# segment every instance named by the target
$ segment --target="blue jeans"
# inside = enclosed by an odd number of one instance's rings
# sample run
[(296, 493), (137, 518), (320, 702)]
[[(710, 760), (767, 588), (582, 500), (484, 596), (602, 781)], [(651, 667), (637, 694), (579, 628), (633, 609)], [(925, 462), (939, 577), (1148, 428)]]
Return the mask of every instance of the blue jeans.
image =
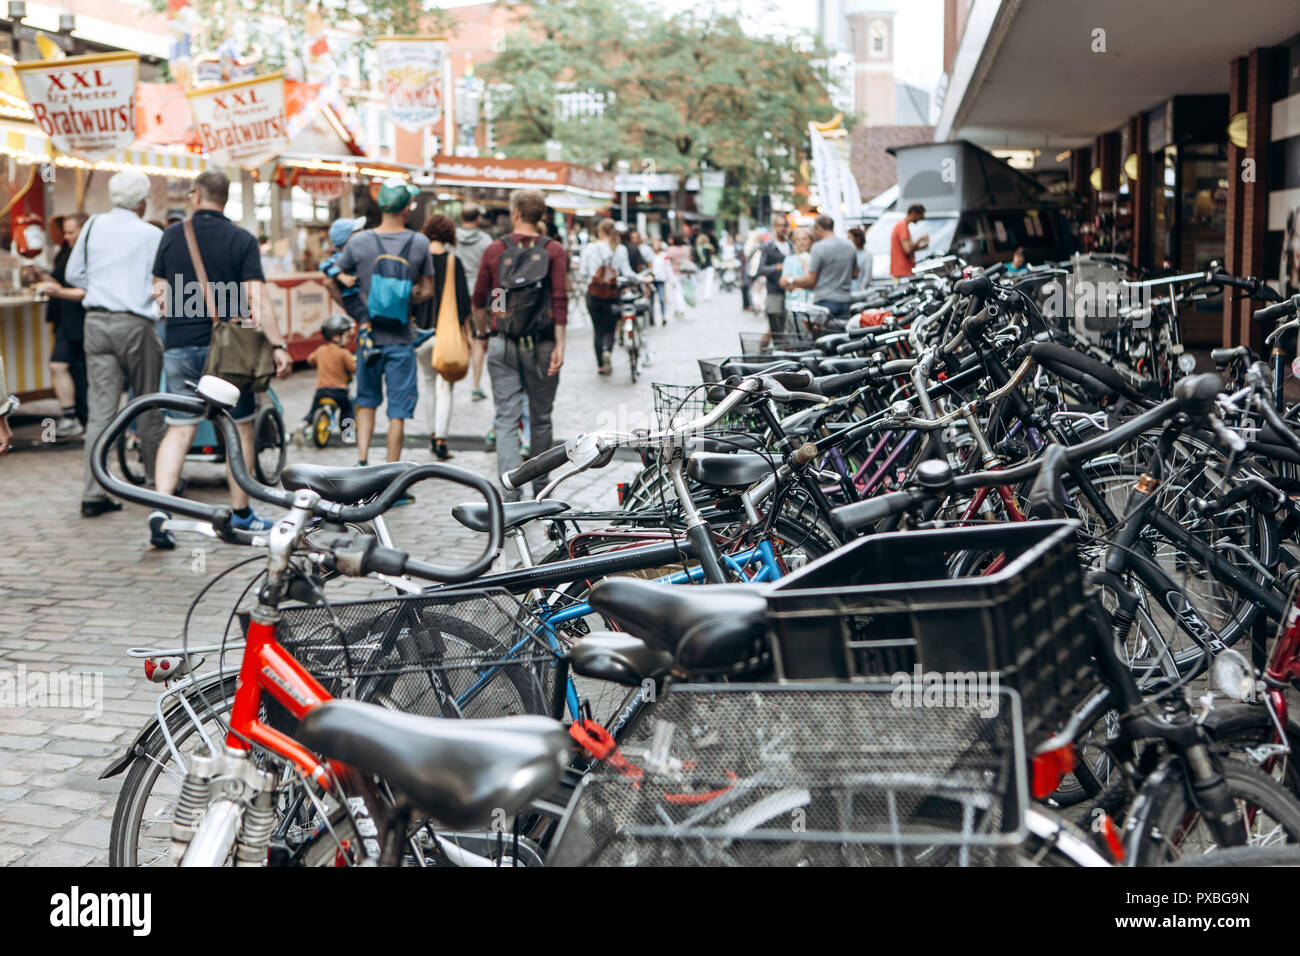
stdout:
[[(198, 382), (206, 368), (209, 346), (189, 346), (166, 349), (163, 353), (163, 363), (166, 394), (196, 396), (196, 391), (186, 385), (186, 381)], [(240, 423), (252, 420), (256, 412), (256, 398), (252, 392), (242, 392), (237, 403), (230, 413), (235, 422)], [(202, 418), (166, 410), (163, 417), (168, 425), (196, 425)]]
[(849, 314), (849, 310), (850, 302), (846, 301), (818, 300), (813, 303), (817, 306), (825, 308), (829, 311), (831, 318), (847, 318)]

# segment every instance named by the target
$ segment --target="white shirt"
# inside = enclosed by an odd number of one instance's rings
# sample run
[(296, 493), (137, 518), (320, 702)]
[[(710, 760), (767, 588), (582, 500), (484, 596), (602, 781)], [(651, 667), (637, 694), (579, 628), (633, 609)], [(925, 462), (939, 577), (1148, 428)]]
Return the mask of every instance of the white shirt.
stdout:
[(581, 281), (589, 283), (597, 270), (603, 265), (611, 265), (622, 278), (635, 278), (636, 274), (632, 272), (626, 247), (620, 244), (612, 250), (607, 242), (597, 240), (590, 243), (583, 249), (580, 264)]
[(81, 230), (68, 260), (66, 279), (68, 284), (87, 290), (83, 304), (86, 309), (130, 313), (154, 320), (157, 316), (152, 293), (154, 263), (163, 232), (144, 221), (132, 211), (116, 207), (108, 212), (92, 216)]

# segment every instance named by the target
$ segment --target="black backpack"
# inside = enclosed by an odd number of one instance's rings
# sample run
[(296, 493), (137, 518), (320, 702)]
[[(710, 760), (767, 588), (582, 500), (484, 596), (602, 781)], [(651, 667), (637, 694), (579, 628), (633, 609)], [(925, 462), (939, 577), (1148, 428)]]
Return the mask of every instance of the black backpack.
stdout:
[(550, 260), (547, 250), (549, 237), (540, 237), (529, 246), (520, 245), (510, 235), (502, 238), (505, 249), (498, 260), (498, 281), (504, 295), (504, 313), (498, 321), (498, 331), (509, 338), (516, 339), (541, 336), (552, 328), (550, 274)]

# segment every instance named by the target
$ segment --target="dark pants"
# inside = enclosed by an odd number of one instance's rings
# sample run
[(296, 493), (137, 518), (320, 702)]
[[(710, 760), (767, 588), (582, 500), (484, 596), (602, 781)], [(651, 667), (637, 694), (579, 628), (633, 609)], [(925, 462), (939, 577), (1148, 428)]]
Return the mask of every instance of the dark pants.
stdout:
[(740, 280), (740, 289), (742, 301), (742, 308), (747, 311), (752, 308), (751, 289), (751, 280), (742, 274)]
[(55, 342), (49, 361), (63, 363), (67, 365), (74, 384), (75, 397), (74, 402), (76, 417), (84, 426), (88, 420), (87, 387), (87, 377), (84, 344), (84, 332), (80, 327), (77, 331), (77, 339), (69, 336), (66, 328), (59, 324), (55, 329)]
[(332, 399), (339, 408), (339, 420), (340, 426), (349, 421), (355, 421), (353, 407), (346, 388), (319, 388), (315, 391), (312, 404), (304, 418), (304, 422), (310, 422), (316, 411), (320, 406), (322, 399)]
[(594, 349), (598, 364), (602, 361), (604, 354), (613, 350), (616, 330), (619, 316), (616, 310), (617, 300), (600, 299), (587, 295), (587, 307), (593, 323), (594, 335)]
[[(517, 427), (524, 414), (526, 400), (530, 421), (530, 444), (536, 454), (552, 447), (552, 410), (559, 377), (547, 375), (555, 345), (554, 341), (537, 341), (533, 349), (522, 348), (517, 341), (497, 335), (489, 339), (487, 361), (495, 407), (494, 427), (497, 437), (497, 473), (503, 473), (517, 467), (521, 460)], [(520, 490), (502, 491), (503, 498), (508, 501), (520, 501)], [(539, 493), (546, 485), (544, 476), (533, 483), (533, 494)]]

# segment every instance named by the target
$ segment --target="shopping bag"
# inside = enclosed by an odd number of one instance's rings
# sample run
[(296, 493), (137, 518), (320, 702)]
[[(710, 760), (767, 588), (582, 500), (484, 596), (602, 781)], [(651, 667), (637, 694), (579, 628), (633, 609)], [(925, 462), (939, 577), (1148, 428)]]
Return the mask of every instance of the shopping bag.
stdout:
[(456, 261), (452, 253), (448, 251), (443, 283), (443, 289), (436, 321), (436, 329), (432, 363), (435, 373), (452, 384), (466, 377), (469, 367), (469, 350), (460, 320), (457, 298), (455, 275)]

